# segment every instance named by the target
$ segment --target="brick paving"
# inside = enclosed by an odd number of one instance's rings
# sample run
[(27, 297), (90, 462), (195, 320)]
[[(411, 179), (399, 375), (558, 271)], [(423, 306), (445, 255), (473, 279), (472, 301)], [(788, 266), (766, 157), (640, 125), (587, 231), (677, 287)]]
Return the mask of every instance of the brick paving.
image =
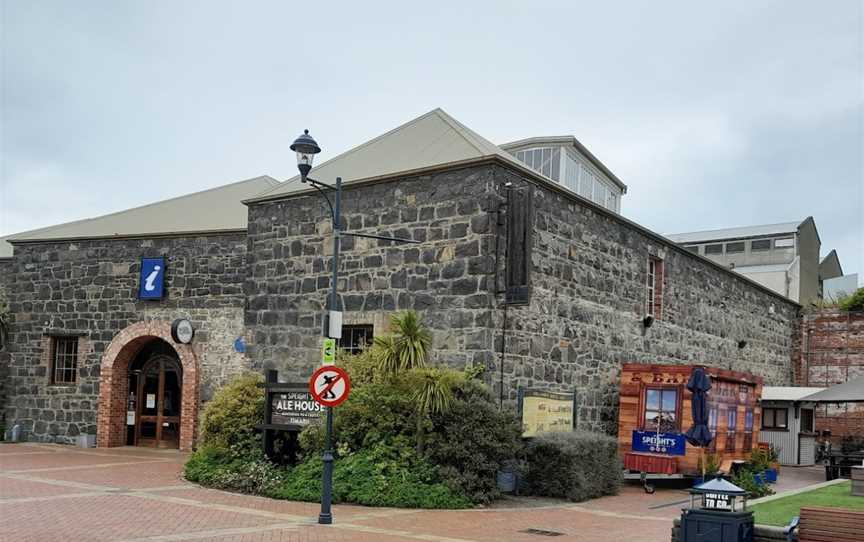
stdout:
[(552, 539), (560, 541), (608, 541), (637, 540), (647, 542), (668, 540), (673, 519), (681, 512), (677, 502), (687, 497), (681, 490), (666, 490), (647, 497), (638, 487), (626, 486), (619, 495), (576, 504), (550, 500), (512, 499), (486, 509), (455, 511), (411, 510), (334, 505), (335, 525), (317, 526), (318, 504), (281, 501), (202, 488), (181, 479), (184, 453), (130, 448), (88, 450), (47, 444), (0, 444), (0, 538), (18, 542), (65, 541), (165, 542), (176, 541), (251, 542), (372, 542), (421, 541), (436, 542), (499, 541), (538, 542), (551, 537), (524, 532), (530, 529), (562, 533)]

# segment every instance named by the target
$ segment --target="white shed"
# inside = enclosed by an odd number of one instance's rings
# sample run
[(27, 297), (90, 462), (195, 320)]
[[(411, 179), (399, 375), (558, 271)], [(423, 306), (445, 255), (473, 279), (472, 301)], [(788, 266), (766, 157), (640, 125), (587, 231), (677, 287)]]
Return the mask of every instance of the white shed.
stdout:
[(759, 435), (759, 442), (767, 442), (779, 450), (779, 460), (781, 465), (800, 466), (815, 465), (816, 437), (814, 422), (814, 403), (803, 400), (808, 396), (823, 390), (825, 388), (803, 387), (773, 387), (767, 386), (763, 388), (761, 400), (762, 414), (762, 423)]

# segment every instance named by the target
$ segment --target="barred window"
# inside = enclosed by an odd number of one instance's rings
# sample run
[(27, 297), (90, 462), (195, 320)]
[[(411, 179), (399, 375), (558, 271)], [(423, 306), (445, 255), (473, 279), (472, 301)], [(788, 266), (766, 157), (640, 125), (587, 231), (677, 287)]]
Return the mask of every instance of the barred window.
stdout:
[(662, 314), (663, 286), (664, 271), (663, 260), (650, 256), (649, 255), (647, 272), (646, 293), (646, 313), (659, 320)]
[(344, 325), (342, 328), (342, 335), (339, 343), (341, 348), (350, 354), (357, 354), (363, 351), (367, 346), (371, 346), (373, 339), (373, 325)]
[(52, 337), (52, 384), (74, 384), (77, 379), (78, 355), (78, 337)]

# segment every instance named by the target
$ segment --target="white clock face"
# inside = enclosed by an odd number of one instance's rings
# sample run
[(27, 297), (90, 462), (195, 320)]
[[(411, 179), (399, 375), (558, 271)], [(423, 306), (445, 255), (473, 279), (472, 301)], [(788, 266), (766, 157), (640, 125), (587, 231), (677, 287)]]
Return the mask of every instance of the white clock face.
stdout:
[(191, 322), (187, 320), (181, 320), (178, 324), (176, 330), (177, 339), (182, 343), (186, 344), (190, 343), (193, 337), (194, 331)]

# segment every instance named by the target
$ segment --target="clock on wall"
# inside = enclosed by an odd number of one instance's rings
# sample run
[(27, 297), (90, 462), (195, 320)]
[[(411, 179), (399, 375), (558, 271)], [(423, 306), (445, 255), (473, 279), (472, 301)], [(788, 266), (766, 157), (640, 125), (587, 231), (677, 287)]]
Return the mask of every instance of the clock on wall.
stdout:
[(172, 337), (175, 342), (183, 344), (190, 344), (194, 336), (194, 329), (191, 322), (187, 319), (181, 318), (182, 319), (177, 319), (172, 323), (171, 332)]

